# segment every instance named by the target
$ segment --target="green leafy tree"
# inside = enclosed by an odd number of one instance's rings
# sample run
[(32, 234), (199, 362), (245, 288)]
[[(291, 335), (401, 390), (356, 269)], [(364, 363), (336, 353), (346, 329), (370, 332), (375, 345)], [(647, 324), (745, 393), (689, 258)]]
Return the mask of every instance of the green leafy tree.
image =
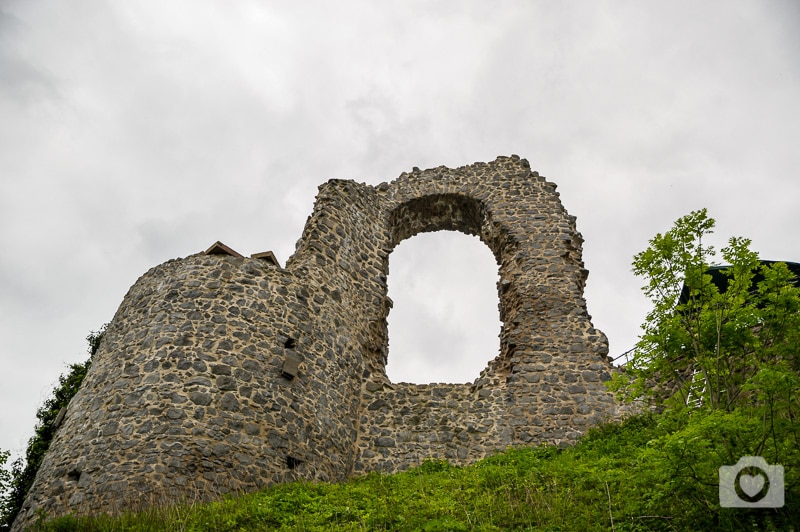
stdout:
[[(677, 220), (672, 229), (651, 239), (649, 247), (634, 257), (633, 272), (647, 281), (643, 289), (653, 306), (643, 325), (643, 331), (627, 369), (630, 380), (627, 390), (632, 396), (655, 395), (657, 400), (673, 393), (673, 401), (727, 411), (770, 397), (777, 400), (777, 383), (793, 382), (800, 364), (800, 291), (786, 263), (762, 263), (746, 238), (732, 237), (721, 251), (721, 257), (727, 266), (715, 266), (716, 250), (705, 242), (716, 224), (703, 208)], [(781, 397), (793, 401), (784, 385)], [(766, 395), (768, 381), (772, 390)]]
[(11, 475), (6, 468), (6, 466), (10, 453), (7, 451), (0, 450), (0, 493), (5, 493), (9, 488), (11, 479)]
[[(634, 256), (633, 272), (646, 280), (643, 290), (652, 304), (631, 360), (611, 385), (631, 398), (644, 398), (663, 412), (657, 417), (661, 434), (650, 441), (640, 457), (664, 487), (652, 493), (653, 512), (671, 515), (707, 516), (707, 528), (734, 529), (783, 529), (787, 523), (797, 522), (799, 506), (794, 502), (800, 482), (796, 469), (800, 464), (800, 436), (796, 420), (800, 410), (800, 290), (796, 277), (786, 264), (761, 261), (746, 238), (732, 237), (719, 253), (707, 243), (716, 223), (703, 208), (678, 219), (670, 230), (651, 239), (648, 248)], [(785, 465), (786, 507), (772, 512), (720, 508), (718, 498), (718, 471), (721, 466), (735, 464), (741, 456), (762, 456), (769, 462)]]
[[(37, 422), (33, 435), (28, 442), (24, 458), (19, 458), (12, 463), (10, 475), (3, 469), (8, 478), (0, 476), (0, 485), (3, 495), (0, 501), (0, 526), (10, 526), (21, 509), (26, 496), (32, 485), (43, 459), (58, 428), (56, 421), (62, 409), (66, 409), (71, 399), (77, 392), (91, 365), (92, 358), (99, 348), (106, 329), (105, 324), (99, 331), (91, 332), (87, 337), (89, 357), (85, 362), (71, 364), (66, 373), (62, 374), (52, 394), (36, 412)], [(0, 452), (0, 465), (4, 465), (9, 453)]]

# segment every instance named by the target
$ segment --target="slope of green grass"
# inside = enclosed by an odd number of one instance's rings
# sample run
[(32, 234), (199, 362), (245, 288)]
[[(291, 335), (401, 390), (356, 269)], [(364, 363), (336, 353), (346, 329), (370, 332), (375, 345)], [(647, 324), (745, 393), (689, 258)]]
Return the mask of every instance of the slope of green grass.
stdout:
[[(749, 437), (758, 431), (760, 420), (743, 413), (685, 413), (658, 415), (648, 414), (634, 417), (621, 424), (609, 424), (593, 430), (574, 447), (561, 450), (551, 447), (512, 448), (468, 467), (454, 467), (443, 461), (428, 461), (414, 469), (394, 475), (372, 474), (340, 484), (297, 482), (207, 504), (179, 505), (111, 518), (106, 516), (83, 518), (68, 516), (38, 525), (40, 530), (122, 531), (131, 530), (231, 531), (248, 530), (532, 530), (555, 531), (592, 530), (793, 530), (800, 521), (797, 466), (799, 450), (792, 442), (794, 425), (784, 425), (774, 439), (775, 449)], [(779, 458), (786, 467), (786, 506), (779, 509), (719, 508), (717, 468), (738, 461), (731, 449), (750, 455), (748, 445), (760, 443), (763, 456), (773, 463)]]

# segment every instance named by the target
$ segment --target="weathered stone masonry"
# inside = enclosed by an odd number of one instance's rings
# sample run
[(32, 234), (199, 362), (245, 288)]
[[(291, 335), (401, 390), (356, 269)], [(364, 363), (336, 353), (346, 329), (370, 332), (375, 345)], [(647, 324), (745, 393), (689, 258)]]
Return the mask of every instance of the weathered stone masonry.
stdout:
[[(442, 167), (402, 174), (397, 180), (376, 187), (333, 179), (322, 186), (297, 248), (284, 269), (266, 259), (204, 253), (161, 264), (140, 277), (124, 298), (80, 391), (72, 401), (15, 526), (23, 527), (41, 510), (50, 514), (111, 512), (184, 498), (203, 499), (295, 479), (340, 480), (366, 471), (399, 471), (432, 456), (465, 465), (507, 446), (534, 443), (570, 444), (590, 426), (616, 414), (616, 403), (601, 383), (610, 376), (606, 337), (592, 326), (582, 294), (587, 274), (581, 259), (582, 238), (560, 202), (556, 186), (531, 170), (527, 161), (514, 156), (454, 169)], [(477, 236), (491, 249), (499, 266), (498, 296), (501, 322), (499, 353), (473, 383), (420, 385), (390, 382), (385, 373), (388, 351), (386, 318), (392, 305), (387, 295), (388, 256), (398, 243), (423, 231), (454, 230)]]

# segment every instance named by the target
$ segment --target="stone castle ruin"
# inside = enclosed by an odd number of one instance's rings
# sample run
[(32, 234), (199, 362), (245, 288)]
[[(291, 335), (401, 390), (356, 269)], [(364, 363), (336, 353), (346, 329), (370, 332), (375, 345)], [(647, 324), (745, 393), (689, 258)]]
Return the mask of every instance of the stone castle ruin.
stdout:
[[(395, 472), (437, 457), (463, 466), (509, 446), (537, 443), (569, 445), (591, 426), (616, 415), (616, 403), (603, 384), (611, 372), (605, 335), (593, 327), (582, 294), (588, 273), (581, 259), (582, 237), (561, 203), (555, 185), (531, 170), (527, 161), (514, 155), (455, 169), (442, 167), (402, 174), (396, 181), (373, 186), (335, 179), (322, 185), (295, 252), (283, 269), (269, 251), (246, 258), (218, 243), (204, 253), (154, 266), (131, 287), (111, 322), (82, 386), (70, 404), (14, 527), (27, 526), (40, 511), (49, 516), (117, 511), (184, 499), (201, 500), (298, 479), (333, 481), (372, 471)], [(384, 372), (388, 354), (387, 317), (393, 304), (387, 296), (388, 257), (398, 243), (419, 233), (442, 229), (479, 236), (492, 252), (499, 266), (498, 297), (501, 323), (498, 354), (471, 384), (424, 384), (392, 383)]]

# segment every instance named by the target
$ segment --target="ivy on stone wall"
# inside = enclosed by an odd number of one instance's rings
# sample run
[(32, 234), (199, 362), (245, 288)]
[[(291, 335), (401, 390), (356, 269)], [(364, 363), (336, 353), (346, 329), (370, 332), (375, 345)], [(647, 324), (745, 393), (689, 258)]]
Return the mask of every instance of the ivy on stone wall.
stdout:
[(106, 329), (107, 323), (98, 331), (91, 332), (87, 337), (89, 357), (86, 361), (69, 365), (67, 372), (61, 375), (51, 395), (37, 411), (36, 416), (38, 420), (34, 430), (34, 435), (29, 439), (24, 458), (20, 457), (11, 464), (10, 478), (7, 483), (7, 491), (0, 500), (0, 528), (10, 527), (20, 510), (27, 494), (32, 485), (36, 475), (70, 401), (77, 392), (91, 364), (92, 358), (99, 348)]

